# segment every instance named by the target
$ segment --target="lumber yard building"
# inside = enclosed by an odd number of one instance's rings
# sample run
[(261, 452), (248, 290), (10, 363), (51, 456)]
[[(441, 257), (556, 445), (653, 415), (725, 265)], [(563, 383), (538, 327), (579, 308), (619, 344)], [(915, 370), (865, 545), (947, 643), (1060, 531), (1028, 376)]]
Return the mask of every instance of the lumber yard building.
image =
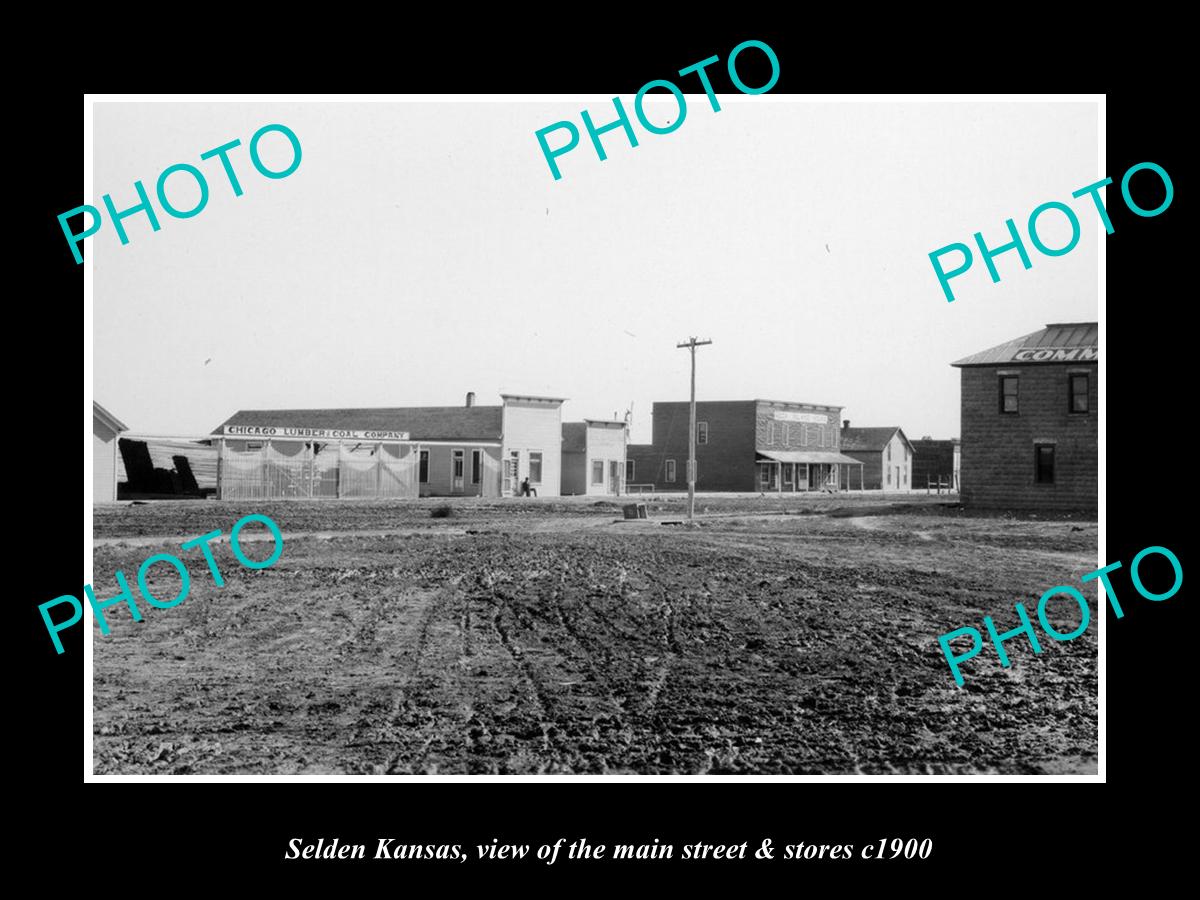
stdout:
[(1055, 324), (951, 363), (961, 369), (961, 497), (964, 504), (986, 507), (1094, 512), (1098, 505), (1098, 328), (1095, 322)]
[[(804, 403), (757, 399), (732, 401), (697, 401), (696, 484), (697, 491), (764, 492), (788, 493), (839, 489), (843, 467), (861, 467), (861, 462), (840, 452), (840, 418), (842, 407)], [(689, 449), (689, 402), (655, 402), (653, 406), (652, 444), (629, 444), (626, 478), (631, 489), (686, 490)]]
[[(853, 487), (886, 492), (906, 492), (912, 489), (913, 446), (899, 426), (873, 427), (851, 427), (850, 420), (844, 420), (841, 434), (841, 452), (863, 464), (857, 471), (848, 466), (843, 468), (842, 484), (847, 490)], [(853, 476), (859, 476), (857, 485)]]
[(957, 491), (959, 486), (961, 442), (957, 438), (941, 440), (927, 437), (911, 441), (914, 451), (912, 477), (914, 487), (927, 490), (932, 489)]
[(562, 495), (618, 495), (624, 493), (626, 470), (627, 423), (623, 421), (589, 420), (562, 424)]
[(562, 434), (561, 409), (565, 399), (502, 393), (500, 405), (478, 406), (471, 391), (462, 407), (419, 406), (361, 409), (241, 410), (211, 432), (218, 451), (218, 499), (246, 499), (459, 496), (515, 496), (525, 478), (540, 497), (560, 495)]

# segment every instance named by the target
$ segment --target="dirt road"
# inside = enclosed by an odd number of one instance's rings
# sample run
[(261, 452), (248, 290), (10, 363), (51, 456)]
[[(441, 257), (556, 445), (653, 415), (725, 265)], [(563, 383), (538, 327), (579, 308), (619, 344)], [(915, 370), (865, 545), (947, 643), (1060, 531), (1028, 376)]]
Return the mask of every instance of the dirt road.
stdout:
[[(353, 520), (374, 533), (316, 535), (335, 504), (316, 504), (314, 514), (295, 506), (271, 512), (289, 535), (279, 563), (259, 572), (241, 569), (223, 544), (216, 555), (228, 584), (216, 589), (196, 564), (191, 597), (172, 610), (149, 610), (142, 624), (114, 617), (111, 636), (94, 635), (94, 753), (97, 773), (656, 773), (1029, 772), (1096, 771), (1096, 627), (1069, 644), (1044, 641), (1042, 655), (1010, 641), (1013, 669), (1002, 669), (991, 650), (965, 665), (966, 687), (955, 689), (936, 635), (991, 614), (1000, 626), (1015, 619), (1012, 604), (1096, 568), (1096, 524), (964, 518), (922, 508), (879, 514), (762, 515), (751, 505), (717, 510), (697, 528), (613, 522), (611, 508), (460, 507), (455, 519), (429, 520), (428, 506), (361, 508)], [(212, 503), (113, 510), (97, 517), (96, 586), (101, 597), (115, 593), (112, 570), (134, 571), (151, 549), (108, 541), (157, 531), (163, 551), (213, 527), (227, 529), (242, 511)], [(151, 584), (173, 597), (172, 575)]]

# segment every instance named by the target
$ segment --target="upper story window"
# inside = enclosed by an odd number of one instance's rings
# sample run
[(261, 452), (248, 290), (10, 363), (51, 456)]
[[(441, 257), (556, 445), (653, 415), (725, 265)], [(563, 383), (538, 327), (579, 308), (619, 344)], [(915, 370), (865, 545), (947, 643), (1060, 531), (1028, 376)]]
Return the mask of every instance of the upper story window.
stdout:
[(702, 421), (697, 423), (697, 434), (696, 438), (697, 444), (708, 444), (708, 423)]
[(1000, 412), (1010, 414), (1018, 413), (1018, 375), (1001, 375), (1000, 380)]
[(1089, 409), (1089, 376), (1085, 373), (1069, 375), (1069, 412), (1074, 413), (1087, 413)]

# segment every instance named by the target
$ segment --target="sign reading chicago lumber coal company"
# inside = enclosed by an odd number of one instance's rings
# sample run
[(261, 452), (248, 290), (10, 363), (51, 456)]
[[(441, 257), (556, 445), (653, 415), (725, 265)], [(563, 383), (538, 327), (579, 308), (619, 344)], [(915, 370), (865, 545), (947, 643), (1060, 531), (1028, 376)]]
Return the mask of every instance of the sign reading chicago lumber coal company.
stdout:
[(1082, 362), (1098, 361), (1098, 348), (1021, 348), (1013, 356), (1014, 361)]
[(224, 436), (280, 438), (314, 438), (330, 440), (395, 441), (406, 441), (410, 439), (410, 433), (405, 431), (372, 431), (282, 426), (226, 425), (223, 429)]
[(773, 416), (776, 420), (783, 421), (822, 424), (827, 424), (829, 420), (827, 415), (783, 411), (774, 411)]

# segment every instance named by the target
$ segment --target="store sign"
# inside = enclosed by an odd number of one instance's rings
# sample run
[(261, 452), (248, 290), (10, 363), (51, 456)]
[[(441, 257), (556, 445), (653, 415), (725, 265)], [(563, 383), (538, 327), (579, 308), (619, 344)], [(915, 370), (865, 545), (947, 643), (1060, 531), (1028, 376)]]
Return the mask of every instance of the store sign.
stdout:
[(1096, 361), (1098, 357), (1098, 348), (1022, 348), (1014, 354), (1013, 361), (1079, 362), (1085, 362)]
[(411, 433), (404, 431), (371, 431), (280, 426), (228, 425), (222, 430), (225, 436), (264, 438), (294, 438), (338, 440), (384, 441), (408, 441)]
[(827, 415), (794, 412), (774, 411), (773, 418), (779, 421), (797, 422), (819, 424), (828, 424), (828, 419)]

